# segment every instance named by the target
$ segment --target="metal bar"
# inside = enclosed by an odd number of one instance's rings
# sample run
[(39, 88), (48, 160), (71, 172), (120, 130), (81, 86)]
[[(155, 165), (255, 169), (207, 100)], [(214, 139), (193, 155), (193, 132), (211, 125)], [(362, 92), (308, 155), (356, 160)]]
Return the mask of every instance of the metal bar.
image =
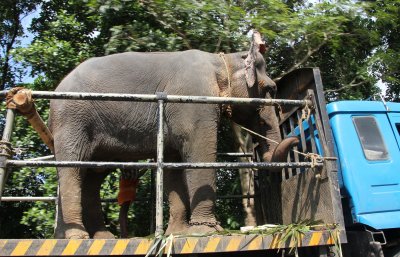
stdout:
[[(290, 178), (292, 173), (292, 169), (288, 168), (286, 168), (282, 170), (282, 181), (288, 179), (286, 178)], [(288, 134), (286, 124), (288, 123), (286, 122), (281, 125), (282, 128), (283, 138), (286, 138)], [(287, 156), (287, 160), (288, 162), (292, 161), (290, 160), (290, 156), (291, 155)]]
[(33, 202), (37, 201), (52, 202), (57, 200), (57, 197), (28, 197), (17, 196), (13, 197), (2, 197), (1, 201), (8, 202)]
[[(294, 120), (293, 116), (290, 116), (289, 119), (290, 129), (293, 134), (294, 134), (295, 125), (293, 124), (295, 123)], [(292, 148), (296, 151), (293, 151), (294, 156), (294, 160), (295, 162), (299, 162), (299, 154), (297, 153), (298, 149), (297, 145)], [(300, 169), (297, 168), (292, 171), (293, 172), (292, 175), (296, 175), (300, 173)]]
[(3, 133), (2, 138), (2, 140), (6, 140), (8, 143), (11, 138), (12, 133), (13, 131), (15, 114), (15, 110), (13, 109), (7, 109), (6, 118), (6, 122)]
[[(270, 162), (250, 163), (246, 162), (242, 163), (236, 162), (222, 162), (220, 163), (164, 163), (164, 168), (173, 169), (191, 169), (224, 168), (258, 168), (262, 169), (275, 168), (294, 168), (311, 167), (313, 163), (309, 162), (301, 162), (297, 163), (291, 162)], [(318, 166), (323, 166), (322, 163), (315, 165)]]
[(148, 168), (151, 169), (157, 169), (157, 163), (128, 162), (110, 162), (80, 161), (42, 161), (20, 160), (7, 160), (6, 163), (12, 167), (26, 167), (24, 166), (33, 167), (70, 167), (93, 168), (108, 168), (133, 169), (131, 168), (138, 169)]
[[(4, 196), (3, 198), (2, 196), (2, 201), (7, 202), (34, 202), (38, 201), (49, 202), (53, 202), (57, 200), (57, 197), (34, 197), (14, 196)], [(243, 199), (254, 198), (258, 196), (259, 195), (228, 195), (224, 196), (218, 196), (215, 198), (220, 199)], [(108, 203), (112, 203), (117, 202), (117, 199), (113, 198), (104, 198), (106, 199), (101, 199), (101, 202)], [(151, 197), (143, 197), (141, 198), (139, 197), (134, 199), (135, 202), (147, 201), (151, 201)]]
[(29, 161), (34, 161), (49, 160), (54, 160), (55, 155), (54, 157), (54, 155), (51, 155), (47, 156), (39, 157), (27, 159)]
[[(302, 117), (301, 111), (299, 110), (297, 111), (298, 125), (300, 133), (300, 136), (302, 148), (302, 152), (306, 153), (307, 151), (307, 147), (306, 143), (305, 132), (303, 126), (303, 121), (301, 117)], [(302, 157), (301, 160), (304, 160), (304, 157)]]
[(217, 156), (222, 156), (237, 157), (253, 157), (253, 153), (238, 153), (235, 152), (231, 153), (217, 153)]
[[(110, 168), (131, 169), (133, 168), (140, 169), (144, 168), (157, 169), (157, 163), (124, 162), (93, 162), (71, 161), (37, 161), (15, 160), (7, 160), (7, 165), (14, 167), (26, 167), (24, 166), (33, 167), (73, 167), (96, 168)], [(297, 163), (293, 162), (259, 162), (255, 163), (241, 162), (214, 162), (212, 163), (164, 163), (162, 167), (170, 169), (202, 169), (207, 168), (211, 169), (220, 168), (258, 168), (262, 169), (269, 168), (294, 168), (311, 167), (312, 163), (310, 162), (301, 162)], [(318, 167), (323, 165), (317, 164)]]
[[(251, 98), (220, 97), (206, 96), (192, 96), (170, 95), (165, 95), (161, 98), (164, 102), (179, 103), (198, 103), (221, 104), (243, 104), (266, 105), (282, 105), (303, 106), (313, 104), (308, 100), (297, 100), (275, 99)], [(150, 102), (155, 102), (159, 100), (159, 96), (151, 94), (130, 94), (108, 93), (97, 93), (75, 92), (61, 92), (39, 91), (32, 91), (32, 96), (37, 99), (60, 99), (83, 100), (92, 100), (115, 101), (127, 101)], [(4, 98), (8, 90), (0, 91), (0, 97)]]
[(311, 152), (313, 153), (317, 153), (317, 150), (315, 138), (314, 125), (312, 121), (312, 120), (311, 116), (308, 120), (309, 130), (311, 146)]
[[(5, 126), (3, 131), (2, 140), (4, 142), (10, 142), (13, 129), (14, 125), (15, 115), (15, 110), (13, 109), (7, 109), (6, 119)], [(2, 154), (0, 157), (0, 203), (1, 201), (2, 195), (5, 183), (5, 181), (7, 178), (7, 165), (8, 153), (6, 153), (7, 149), (2, 149)]]
[(163, 123), (164, 123), (163, 119), (164, 111), (164, 100), (158, 100), (158, 121), (157, 144), (157, 160), (156, 183), (156, 225), (155, 236), (158, 237), (164, 235), (163, 224), (163, 171), (164, 149), (164, 128)]
[[(325, 156), (331, 156), (331, 154), (328, 149), (326, 142), (326, 139), (324, 129), (322, 125), (322, 121), (319, 108), (315, 108), (313, 113), (314, 115), (314, 119), (316, 127), (320, 140), (320, 144), (322, 145), (323, 151)], [(317, 103), (316, 100), (313, 90), (308, 90), (308, 94), (314, 104), (315, 107)]]
[(149, 234), (152, 234), (155, 230), (155, 190), (156, 182), (155, 184), (156, 175), (154, 170), (151, 170), (150, 187), (150, 203), (149, 201), (150, 207), (150, 215), (151, 217), (149, 229)]
[[(30, 202), (41, 201), (48, 202), (57, 201), (57, 197), (32, 197), (14, 196), (10, 196), (8, 197), (4, 197), (3, 196), (2, 201), (9, 202)], [(101, 202), (117, 202), (117, 199), (109, 198), (104, 198), (106, 199), (101, 199)], [(144, 201), (150, 201), (151, 199), (147, 197), (148, 198), (141, 198), (139, 197), (134, 199), (135, 202)]]

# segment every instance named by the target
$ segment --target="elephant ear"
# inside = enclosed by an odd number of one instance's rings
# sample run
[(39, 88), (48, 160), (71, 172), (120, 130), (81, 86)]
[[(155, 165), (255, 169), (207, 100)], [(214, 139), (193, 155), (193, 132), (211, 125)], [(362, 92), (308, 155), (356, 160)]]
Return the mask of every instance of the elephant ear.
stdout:
[(254, 30), (252, 36), (251, 44), (250, 49), (245, 60), (245, 75), (247, 84), (250, 88), (254, 86), (256, 79), (256, 70), (255, 63), (257, 55), (257, 52), (264, 54), (266, 50), (266, 46), (264, 41), (263, 41), (259, 32)]

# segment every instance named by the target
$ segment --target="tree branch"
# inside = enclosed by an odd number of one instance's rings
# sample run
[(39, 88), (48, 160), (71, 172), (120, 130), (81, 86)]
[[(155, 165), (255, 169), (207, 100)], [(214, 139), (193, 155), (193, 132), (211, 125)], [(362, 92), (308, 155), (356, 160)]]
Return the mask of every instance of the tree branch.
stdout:
[(188, 49), (192, 49), (192, 47), (190, 43), (190, 41), (187, 37), (185, 33), (184, 33), (174, 26), (160, 19), (161, 15), (153, 10), (150, 9), (151, 7), (148, 8), (150, 14), (155, 18), (157, 22), (158, 22), (162, 25), (171, 29), (180, 36), (182, 37), (183, 41), (183, 42)]
[[(311, 48), (308, 44), (307, 47), (308, 49), (306, 54), (304, 55), (302, 59), (297, 62), (291, 67), (287, 70), (283, 72), (280, 76), (274, 79), (274, 81), (277, 81), (281, 79), (281, 78), (289, 73), (294, 70), (298, 68), (302, 65), (314, 54), (323, 46), (327, 43), (329, 39), (327, 33), (324, 32), (324, 38), (322, 42), (316, 46), (317, 47)], [(306, 41), (308, 41), (307, 37), (306, 36)]]
[(334, 93), (338, 92), (351, 88), (361, 86), (367, 83), (368, 83), (368, 81), (364, 81), (366, 80), (357, 83), (353, 83), (355, 82), (355, 79), (353, 79), (353, 81), (346, 85), (345, 85), (340, 88), (336, 89), (332, 89), (324, 90), (324, 93)]
[(19, 32), (20, 22), (18, 9), (16, 5), (14, 7), (14, 15), (13, 19), (14, 25), (10, 40), (6, 45), (6, 50), (4, 58), (4, 64), (2, 68), (1, 89), (2, 90), (4, 90), (7, 82), (8, 81), (10, 65), (9, 63), (10, 61), (10, 53), (14, 45)]
[(214, 53), (218, 53), (219, 52), (222, 41), (222, 37), (220, 36), (219, 36), (216, 46)]

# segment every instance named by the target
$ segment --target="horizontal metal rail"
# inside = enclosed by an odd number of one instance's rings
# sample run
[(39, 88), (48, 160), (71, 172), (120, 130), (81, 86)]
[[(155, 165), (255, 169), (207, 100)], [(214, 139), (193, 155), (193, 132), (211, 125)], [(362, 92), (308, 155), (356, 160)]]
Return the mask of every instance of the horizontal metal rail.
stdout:
[(31, 158), (25, 160), (32, 161), (39, 161), (50, 160), (54, 160), (54, 155), (48, 155), (50, 156), (46, 156)]
[[(131, 94), (109, 93), (96, 93), (74, 92), (62, 92), (40, 91), (32, 91), (32, 96), (36, 99), (60, 99), (83, 100), (92, 100), (115, 101), (126, 101), (149, 102), (154, 102), (162, 99), (164, 102), (177, 103), (185, 103), (232, 104), (243, 104), (266, 105), (274, 105), (276, 104), (281, 105), (304, 106), (313, 104), (308, 100), (297, 100), (275, 99), (251, 98), (220, 97), (206, 96), (190, 96), (172, 95), (160, 94), (156, 95), (152, 94)], [(8, 91), (6, 90), (0, 92), (0, 97), (5, 97)]]
[[(224, 153), (217, 153), (217, 156), (222, 156), (239, 157), (253, 157), (254, 154), (251, 152), (241, 153), (243, 152), (228, 152)], [(50, 155), (48, 156), (38, 157), (27, 159), (28, 160), (36, 161), (37, 160), (52, 160), (54, 159), (54, 155)]]
[[(13, 196), (3, 196), (1, 200), (1, 201), (8, 202), (34, 202), (38, 201), (47, 202), (53, 202), (57, 200), (57, 197), (53, 196), (43, 197), (35, 197)], [(259, 195), (229, 195), (223, 196), (225, 195), (219, 196), (217, 194), (216, 198), (225, 200), (230, 199), (248, 199), (257, 197)], [(101, 199), (101, 202), (109, 203), (113, 203), (118, 201), (114, 198), (104, 198), (106, 199)], [(152, 200), (148, 197), (138, 197), (133, 201), (137, 202), (144, 201), (148, 201)]]
[(232, 152), (228, 153), (217, 153), (217, 156), (221, 156), (236, 157), (253, 157), (253, 153), (249, 152), (250, 153), (241, 153)]
[[(40, 161), (18, 160), (7, 160), (5, 165), (15, 167), (23, 167), (27, 166), (32, 167), (72, 167), (95, 168), (109, 168), (132, 169), (132, 168), (139, 169), (147, 168), (152, 169), (157, 169), (158, 163), (125, 162), (109, 162), (63, 161)], [(262, 168), (266, 169), (271, 168), (308, 168), (316, 166), (318, 167), (322, 167), (324, 163), (318, 163), (314, 164), (310, 162), (259, 162), (255, 163), (241, 162), (212, 162), (210, 163), (163, 163), (160, 165), (164, 168), (173, 169), (202, 169), (207, 168), (211, 169), (220, 168)]]
[(1, 199), (1, 201), (8, 202), (34, 202), (38, 201), (47, 202), (52, 202), (57, 200), (57, 197), (30, 197), (16, 196), (12, 197), (4, 196)]

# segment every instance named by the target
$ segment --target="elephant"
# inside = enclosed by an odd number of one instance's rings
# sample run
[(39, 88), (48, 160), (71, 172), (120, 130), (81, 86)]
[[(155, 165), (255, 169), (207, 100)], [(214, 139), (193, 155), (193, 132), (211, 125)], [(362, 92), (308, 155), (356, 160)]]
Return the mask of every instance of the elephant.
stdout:
[[(226, 54), (216, 54), (195, 50), (147, 53), (129, 52), (88, 59), (79, 65), (64, 78), (55, 90), (59, 92), (84, 92), (134, 94), (152, 94), (162, 92), (168, 95), (219, 96), (261, 98), (270, 98), (275, 94), (276, 84), (266, 75), (266, 64), (262, 54), (265, 47), (258, 32), (254, 32), (252, 38), (249, 51)], [(50, 100), (49, 126), (54, 138), (55, 157), (57, 161), (135, 161), (156, 157), (157, 103), (151, 102), (122, 102), (110, 101)], [(166, 103), (164, 112), (165, 162), (215, 162), (217, 149), (217, 131), (220, 118), (225, 111), (233, 121), (276, 141), (281, 142), (278, 122), (274, 106), (235, 105), (179, 103)], [(101, 183), (110, 171), (84, 168), (58, 167), (59, 190), (58, 217), (55, 234), (56, 238), (78, 239), (95, 238), (115, 238), (105, 227), (101, 207), (99, 192)], [(165, 234), (178, 233), (186, 234), (215, 232), (222, 230), (215, 215), (216, 183), (215, 169), (186, 169), (184, 170), (164, 170), (165, 189), (170, 207), (169, 220)], [(258, 139), (264, 161), (270, 161), (276, 146), (263, 139)]]

